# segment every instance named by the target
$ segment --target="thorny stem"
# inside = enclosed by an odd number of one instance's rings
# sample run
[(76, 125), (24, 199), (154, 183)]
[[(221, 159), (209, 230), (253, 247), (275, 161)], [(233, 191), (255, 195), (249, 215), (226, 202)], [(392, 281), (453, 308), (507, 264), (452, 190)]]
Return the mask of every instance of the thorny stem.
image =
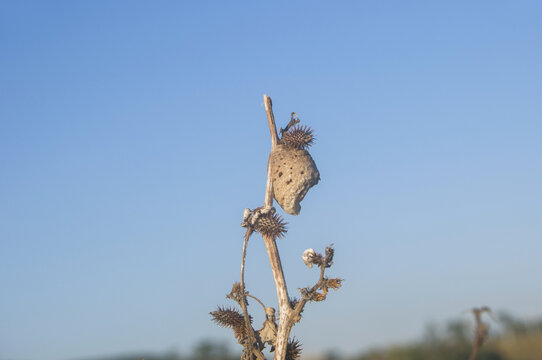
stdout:
[[(280, 319), (278, 327), (274, 359), (277, 360), (284, 360), (286, 354), (288, 339), (291, 328), (290, 322), (291, 312), (287, 288), (278, 250), (274, 236), (263, 236), (264, 241), (270, 262), (278, 298)], [(271, 151), (278, 145), (278, 138), (276, 126), (272, 109), (272, 102), (270, 97), (264, 94), (264, 103), (271, 136)], [(268, 162), (267, 173), (267, 180), (264, 207), (270, 209), (273, 205), (273, 192), (271, 180), (270, 167)]]
[(243, 247), (242, 258), (241, 269), (240, 278), (240, 282), (243, 292), (245, 287), (244, 282), (244, 268), (245, 264), (247, 247), (248, 241), (250, 237), (252, 234), (253, 230), (251, 227), (247, 227), (246, 233), (245, 234)]
[(253, 231), (252, 227), (247, 227), (245, 234), (243, 248), (240, 279), (240, 284), (242, 297), (240, 300), (240, 305), (242, 309), (245, 322), (245, 326), (247, 333), (247, 340), (246, 349), (249, 354), (253, 354), (253, 346), (255, 342), (255, 337), (253, 329), (250, 321), (250, 317), (248, 313), (246, 297), (244, 278), (244, 268), (248, 241)]

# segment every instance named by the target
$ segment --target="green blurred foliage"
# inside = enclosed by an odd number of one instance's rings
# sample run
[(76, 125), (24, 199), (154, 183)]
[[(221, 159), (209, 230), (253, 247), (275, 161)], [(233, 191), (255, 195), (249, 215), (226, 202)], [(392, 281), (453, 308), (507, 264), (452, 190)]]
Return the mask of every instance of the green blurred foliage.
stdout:
[(128, 355), (117, 356), (96, 358), (88, 358), (84, 360), (240, 360), (240, 353), (235, 353), (230, 350), (227, 344), (221, 343), (210, 339), (206, 339), (198, 343), (192, 350), (190, 354), (185, 354), (181, 355), (174, 351), (163, 354), (141, 353), (136, 353)]
[[(463, 321), (453, 320), (442, 326), (431, 324), (427, 326), (425, 333), (420, 341), (407, 344), (390, 346), (366, 351), (356, 356), (350, 357), (341, 356), (339, 351), (329, 351), (313, 360), (467, 360), (472, 348), (473, 330), (472, 323)], [(491, 331), (488, 339), (479, 352), (477, 360), (542, 360), (542, 319), (530, 321), (522, 321), (506, 313), (500, 313), (496, 320), (488, 319), (484, 320), (491, 324)], [(229, 345), (211, 340), (204, 340), (197, 344), (190, 353), (181, 355), (173, 352), (160, 355), (152, 354), (134, 354), (130, 356), (113, 357), (96, 359), (90, 358), (85, 360), (236, 360), (240, 358), (240, 353), (231, 351)]]
[[(429, 325), (422, 341), (367, 351), (348, 360), (468, 360), (472, 347), (473, 327), (466, 322), (454, 320), (440, 328), (433, 324)], [(506, 313), (501, 313), (495, 321), (491, 319), (486, 320), (491, 326), (492, 330), (488, 339), (478, 353), (477, 360), (542, 360), (542, 319), (531, 321), (524, 321), (517, 319)]]

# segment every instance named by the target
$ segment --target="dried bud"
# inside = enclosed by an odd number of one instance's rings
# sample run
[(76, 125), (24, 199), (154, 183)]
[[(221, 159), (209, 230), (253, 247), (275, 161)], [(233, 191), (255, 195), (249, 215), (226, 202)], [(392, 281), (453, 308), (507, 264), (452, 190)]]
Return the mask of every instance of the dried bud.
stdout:
[(240, 304), (241, 304), (241, 302), (247, 303), (245, 294), (248, 293), (241, 288), (241, 284), (239, 282), (235, 282), (232, 287), (231, 291), (226, 297), (235, 301)]
[(242, 227), (247, 227), (249, 224), (249, 219), (252, 214), (252, 211), (248, 208), (246, 208), (243, 213), (243, 220), (241, 224)]
[(311, 248), (305, 250), (302, 256), (302, 258), (306, 266), (307, 265), (311, 269), (313, 264), (319, 266), (323, 263), (323, 258), (321, 254), (317, 253)]
[(329, 288), (336, 289), (340, 288), (342, 284), (342, 280), (338, 278), (334, 278), (332, 279), (327, 279), (326, 284)]
[(334, 254), (333, 244), (330, 245), (325, 248), (325, 258), (326, 268), (329, 267), (333, 264), (333, 260)]
[(327, 295), (318, 292), (314, 292), (311, 297), (310, 299), (311, 301), (315, 301), (317, 302), (325, 300), (326, 296)]
[(309, 248), (303, 252), (302, 258), (306, 266), (307, 266), (310, 268), (312, 268), (312, 260), (313, 258), (316, 254), (314, 250), (315, 249)]

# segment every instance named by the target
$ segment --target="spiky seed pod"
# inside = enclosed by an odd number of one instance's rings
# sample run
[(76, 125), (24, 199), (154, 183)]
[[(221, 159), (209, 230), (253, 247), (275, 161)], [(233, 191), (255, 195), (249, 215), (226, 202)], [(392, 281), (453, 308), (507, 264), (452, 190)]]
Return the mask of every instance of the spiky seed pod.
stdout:
[(228, 327), (232, 328), (232, 327), (240, 325), (244, 325), (244, 317), (240, 312), (235, 309), (228, 307), (222, 307), (218, 306), (216, 311), (210, 312), (213, 319), (219, 326), (224, 327)]
[(269, 159), (270, 172), (273, 189), (273, 194), (275, 199), (287, 214), (298, 215), (301, 208), (300, 203), (303, 199), (310, 188), (318, 183), (320, 179), (320, 175), (315, 163), (307, 150), (290, 147), (283, 144), (276, 146), (271, 153)]
[(288, 360), (295, 360), (299, 358), (301, 354), (302, 350), (302, 345), (299, 341), (294, 338), (293, 338), (288, 341), (285, 359)]
[[(232, 328), (234, 332), (235, 338), (239, 341), (246, 337), (247, 334), (244, 317), (240, 312), (235, 309), (228, 307), (222, 307), (218, 306), (216, 311), (210, 312), (213, 319), (219, 326), (224, 327)], [(250, 320), (252, 324), (252, 319), (250, 316)]]
[(290, 148), (299, 149), (308, 149), (313, 143), (315, 138), (313, 134), (313, 130), (309, 127), (299, 125), (289, 129), (286, 133), (284, 133), (280, 143)]
[(261, 216), (257, 221), (255, 225), (255, 230), (259, 232), (264, 236), (269, 236), (275, 238), (282, 238), (287, 231), (286, 227), (287, 223), (277, 214), (268, 213), (268, 214)]

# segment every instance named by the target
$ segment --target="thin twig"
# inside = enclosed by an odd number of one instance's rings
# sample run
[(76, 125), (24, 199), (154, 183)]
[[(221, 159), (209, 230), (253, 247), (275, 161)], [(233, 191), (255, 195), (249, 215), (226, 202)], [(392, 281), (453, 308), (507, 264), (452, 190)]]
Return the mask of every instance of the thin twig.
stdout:
[(242, 258), (240, 279), (241, 295), (242, 297), (239, 302), (242, 309), (244, 318), (247, 335), (245, 347), (249, 354), (253, 354), (254, 351), (253, 346), (255, 342), (255, 337), (247, 307), (246, 295), (244, 279), (244, 270), (248, 241), (250, 237), (254, 230), (249, 226), (245, 233), (243, 248)]
[(262, 301), (260, 300), (256, 297), (248, 293), (247, 292), (246, 296), (250, 297), (257, 301), (263, 308), (263, 309), (265, 313), (266, 308)]
[(252, 227), (248, 226), (246, 231), (245, 234), (243, 247), (242, 256), (241, 270), (240, 277), (240, 284), (243, 292), (245, 290), (244, 275), (244, 271), (246, 256), (248, 241), (253, 232), (253, 231)]

